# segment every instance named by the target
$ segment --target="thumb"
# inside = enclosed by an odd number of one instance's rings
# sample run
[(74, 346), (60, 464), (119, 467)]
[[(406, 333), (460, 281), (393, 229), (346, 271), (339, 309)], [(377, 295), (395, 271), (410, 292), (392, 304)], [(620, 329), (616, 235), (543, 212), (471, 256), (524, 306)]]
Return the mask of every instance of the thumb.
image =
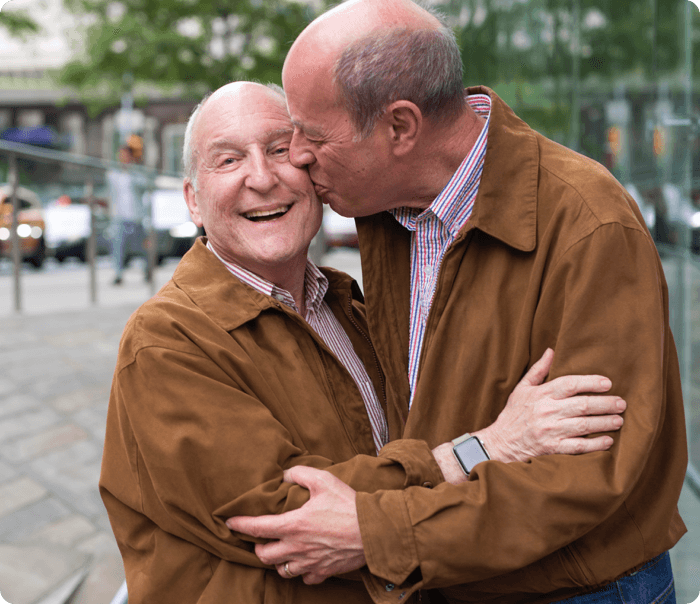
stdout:
[(312, 497), (318, 494), (332, 485), (334, 481), (340, 481), (335, 476), (326, 471), (306, 466), (295, 466), (284, 471), (284, 481), (297, 484), (308, 489)]
[(552, 365), (554, 352), (551, 348), (547, 348), (547, 349), (542, 356), (528, 371), (519, 382), (518, 386), (536, 386), (542, 384), (546, 378)]

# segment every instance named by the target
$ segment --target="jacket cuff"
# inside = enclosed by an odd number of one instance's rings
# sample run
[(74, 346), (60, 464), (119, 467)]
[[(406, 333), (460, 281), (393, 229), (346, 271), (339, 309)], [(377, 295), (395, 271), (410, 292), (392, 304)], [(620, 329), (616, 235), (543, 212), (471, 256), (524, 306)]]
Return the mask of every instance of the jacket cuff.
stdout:
[(386, 458), (402, 466), (406, 475), (404, 488), (411, 486), (419, 486), (431, 488), (446, 481), (431, 450), (425, 441), (412, 439), (400, 439), (389, 443), (382, 448), (378, 455), (379, 458)]
[(385, 580), (384, 589), (392, 594), (395, 589), (386, 589), (387, 584), (394, 585), (403, 585), (411, 574), (419, 565), (416, 545), (414, 540), (411, 521), (403, 491), (380, 491), (375, 493), (356, 493), (356, 504), (360, 531), (368, 569), (371, 574)]
[(419, 584), (411, 584), (407, 582), (397, 585), (372, 575), (366, 567), (362, 569), (362, 576), (366, 590), (375, 604), (412, 604), (418, 602), (418, 598), (414, 596), (419, 587)]

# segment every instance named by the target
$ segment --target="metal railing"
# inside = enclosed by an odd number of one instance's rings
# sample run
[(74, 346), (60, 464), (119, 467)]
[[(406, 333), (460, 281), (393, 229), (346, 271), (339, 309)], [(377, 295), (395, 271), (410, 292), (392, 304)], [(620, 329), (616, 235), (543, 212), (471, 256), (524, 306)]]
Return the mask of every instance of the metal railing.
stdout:
[[(8, 182), (10, 186), (10, 197), (12, 205), (12, 225), (10, 237), (12, 251), (14, 311), (21, 314), (23, 307), (21, 277), (22, 257), (20, 239), (18, 232), (20, 207), (17, 192), (20, 185), (18, 158), (22, 158), (45, 163), (73, 166), (86, 169), (89, 173), (83, 184), (84, 196), (90, 211), (90, 229), (87, 248), (87, 260), (90, 278), (90, 301), (95, 306), (98, 301), (97, 274), (96, 266), (97, 246), (96, 236), (95, 183), (94, 171), (104, 172), (123, 169), (123, 165), (117, 162), (52, 150), (48, 150), (29, 145), (0, 140), (0, 153), (8, 157)], [(147, 274), (151, 295), (155, 294), (155, 282), (153, 276), (153, 269), (156, 265), (157, 255), (157, 241), (152, 219), (148, 220), (146, 256), (148, 269)], [(130, 170), (142, 173), (149, 184), (149, 191), (153, 190), (156, 176), (180, 176), (160, 173), (140, 166), (130, 166)]]

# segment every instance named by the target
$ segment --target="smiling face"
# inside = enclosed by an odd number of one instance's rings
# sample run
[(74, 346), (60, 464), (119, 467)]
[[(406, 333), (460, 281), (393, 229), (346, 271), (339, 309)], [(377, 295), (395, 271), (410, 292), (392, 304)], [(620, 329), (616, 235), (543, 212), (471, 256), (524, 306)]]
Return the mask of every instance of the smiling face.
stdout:
[(316, 196), (307, 172), (290, 165), (289, 156), (292, 129), (283, 98), (262, 85), (250, 83), (233, 83), (215, 92), (205, 103), (196, 119), (192, 136), (197, 188), (190, 179), (185, 179), (185, 197), (194, 222), (204, 227), (212, 245), (222, 258), (236, 263), (277, 284), (282, 276), (304, 267), (309, 243), (320, 227), (322, 216), (322, 207)]

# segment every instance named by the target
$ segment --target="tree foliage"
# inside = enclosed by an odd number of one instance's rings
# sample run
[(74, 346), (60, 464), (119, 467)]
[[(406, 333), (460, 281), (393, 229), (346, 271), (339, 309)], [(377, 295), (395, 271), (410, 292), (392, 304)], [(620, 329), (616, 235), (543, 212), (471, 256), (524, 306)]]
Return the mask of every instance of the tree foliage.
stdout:
[[(633, 75), (648, 81), (679, 69), (679, 57), (683, 56), (683, 22), (686, 0), (439, 0), (433, 3), (447, 14), (462, 50), (466, 85), (486, 84), (497, 89), (527, 119), (532, 119), (548, 133), (569, 128), (573, 81), (592, 84), (608, 94), (618, 81)], [(296, 35), (327, 5), (325, 0), (317, 0), (313, 6), (305, 0), (66, 0), (71, 10), (91, 16), (93, 23), (88, 29), (85, 55), (67, 64), (60, 79), (99, 101), (100, 105), (113, 104), (133, 81), (136, 90), (164, 89), (182, 96), (195, 98), (234, 79), (254, 79), (279, 83), (283, 60)], [(696, 72), (700, 67), (700, 40), (695, 42)], [(696, 29), (700, 29), (700, 14), (696, 14)]]
[(8, 32), (11, 36), (23, 38), (29, 34), (38, 33), (40, 29), (39, 25), (28, 15), (26, 11), (14, 10), (10, 11), (0, 11), (0, 27)]
[(168, 2), (157, 0), (69, 0), (69, 6), (73, 11), (93, 16), (94, 22), (87, 30), (86, 55), (68, 63), (61, 75), (62, 82), (74, 86), (88, 96), (97, 97), (101, 104), (113, 103), (132, 82), (135, 89), (174, 89), (181, 95), (195, 98), (232, 80), (252, 80), (281, 83), (280, 73), (284, 58), (294, 39), (315, 15), (309, 4), (286, 0), (172, 0)]

